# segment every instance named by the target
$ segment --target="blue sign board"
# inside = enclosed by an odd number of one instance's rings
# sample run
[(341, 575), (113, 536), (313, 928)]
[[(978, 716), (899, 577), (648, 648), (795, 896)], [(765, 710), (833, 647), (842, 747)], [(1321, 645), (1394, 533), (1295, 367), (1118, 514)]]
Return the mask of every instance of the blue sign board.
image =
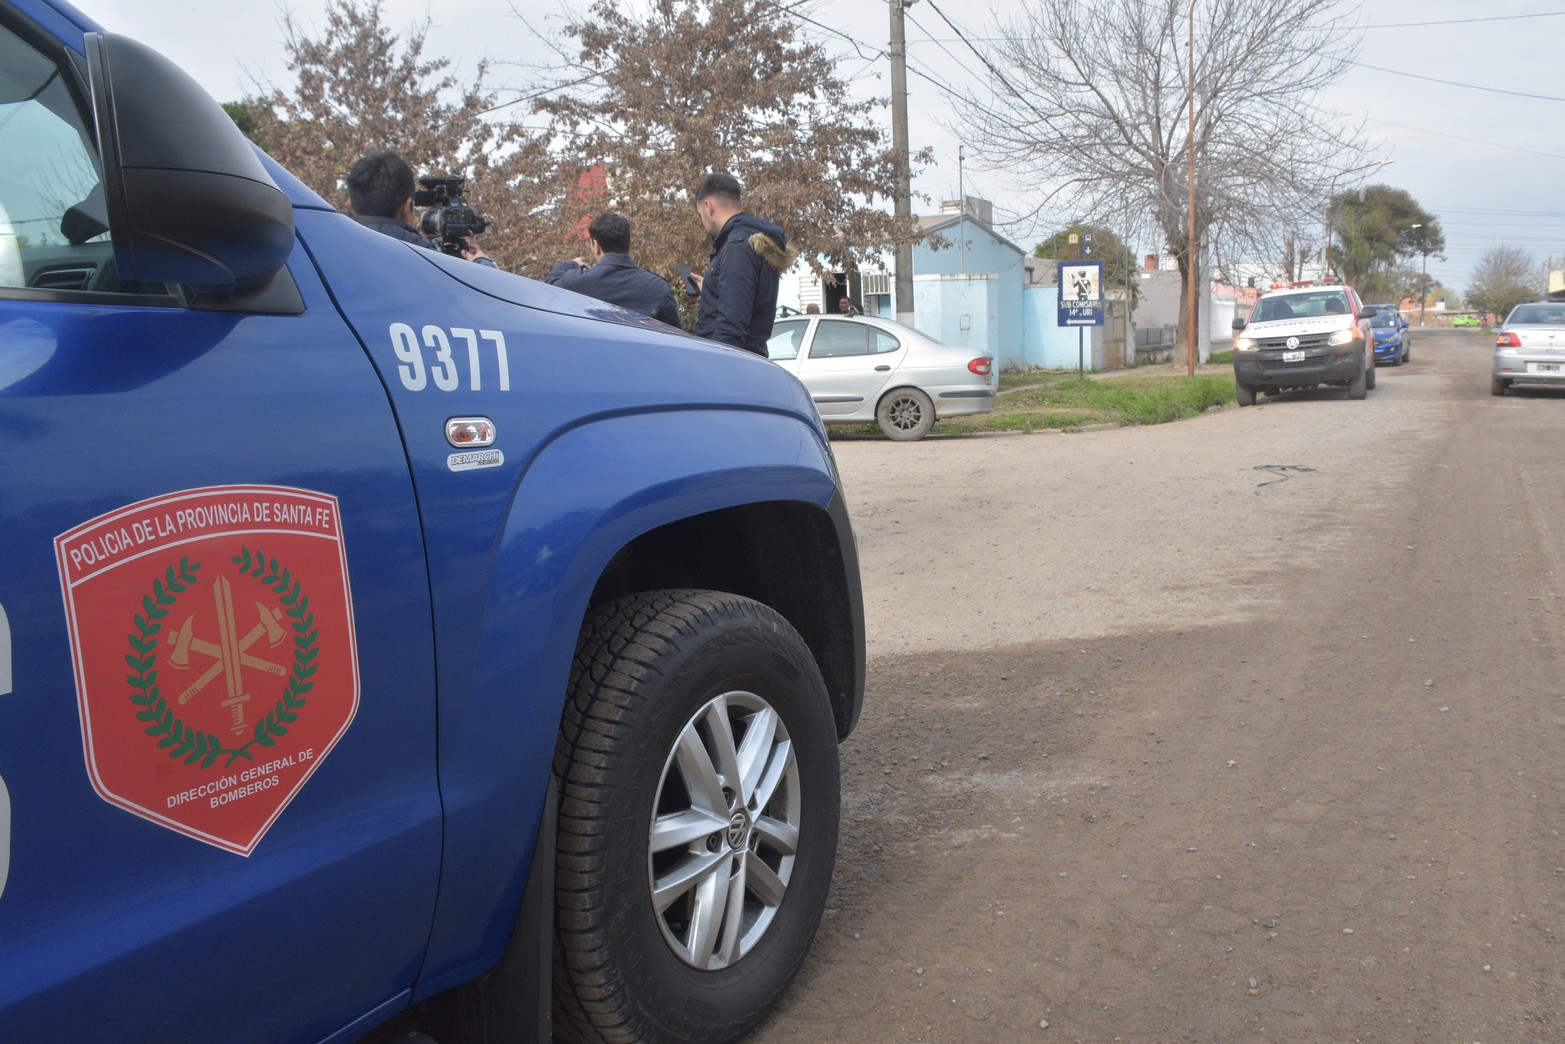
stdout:
[(1062, 327), (1077, 326), (1100, 326), (1104, 324), (1103, 261), (1072, 261), (1060, 263), (1057, 270), (1058, 298), (1057, 325)]

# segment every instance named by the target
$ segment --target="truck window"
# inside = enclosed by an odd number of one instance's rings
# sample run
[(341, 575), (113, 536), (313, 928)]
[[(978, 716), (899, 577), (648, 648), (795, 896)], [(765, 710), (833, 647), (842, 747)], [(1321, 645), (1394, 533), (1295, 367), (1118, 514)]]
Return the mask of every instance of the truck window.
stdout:
[(75, 292), (164, 292), (161, 285), (122, 284), (115, 279), (97, 158), (91, 133), (58, 67), (8, 30), (0, 27), (0, 155), (5, 156), (5, 169), (0, 178), (0, 295), (11, 289)]

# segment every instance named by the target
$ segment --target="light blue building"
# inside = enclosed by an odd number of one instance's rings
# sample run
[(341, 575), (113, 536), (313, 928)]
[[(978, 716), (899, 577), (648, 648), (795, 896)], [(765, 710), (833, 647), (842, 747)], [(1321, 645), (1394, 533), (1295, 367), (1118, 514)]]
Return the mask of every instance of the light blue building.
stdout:
[[(975, 348), (994, 356), (997, 369), (1032, 367), (1074, 370), (1078, 364), (1078, 330), (1057, 327), (1053, 263), (1041, 263), (992, 228), (992, 203), (969, 196), (962, 203), (944, 202), (941, 214), (919, 217), (920, 226), (932, 236), (912, 249), (914, 327), (944, 343)], [(880, 267), (849, 275), (837, 274), (837, 286), (827, 286), (802, 263), (784, 277), (778, 301), (803, 312), (813, 306), (831, 314), (844, 294), (867, 314), (896, 318), (892, 251), (880, 254)], [(1081, 336), (1081, 360), (1088, 369), (1102, 369), (1102, 331), (1094, 327)]]

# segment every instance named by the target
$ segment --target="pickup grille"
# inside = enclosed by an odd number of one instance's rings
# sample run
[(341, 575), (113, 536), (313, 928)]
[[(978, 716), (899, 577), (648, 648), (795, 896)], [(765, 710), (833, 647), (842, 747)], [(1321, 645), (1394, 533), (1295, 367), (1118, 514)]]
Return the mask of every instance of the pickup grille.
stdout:
[(1278, 337), (1258, 338), (1255, 342), (1258, 348), (1265, 350), (1290, 350), (1323, 348), (1328, 346), (1329, 332), (1297, 336), (1297, 346), (1291, 346), (1287, 345), (1288, 337)]

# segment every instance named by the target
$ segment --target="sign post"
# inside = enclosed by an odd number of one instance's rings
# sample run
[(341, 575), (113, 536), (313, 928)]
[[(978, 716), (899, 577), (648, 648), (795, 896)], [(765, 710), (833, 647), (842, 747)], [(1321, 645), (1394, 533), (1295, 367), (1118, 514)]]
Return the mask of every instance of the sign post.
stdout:
[(1057, 325), (1061, 327), (1078, 327), (1078, 372), (1084, 377), (1084, 327), (1104, 325), (1103, 261), (1076, 261), (1059, 264), (1057, 275), (1058, 302), (1057, 311)]

